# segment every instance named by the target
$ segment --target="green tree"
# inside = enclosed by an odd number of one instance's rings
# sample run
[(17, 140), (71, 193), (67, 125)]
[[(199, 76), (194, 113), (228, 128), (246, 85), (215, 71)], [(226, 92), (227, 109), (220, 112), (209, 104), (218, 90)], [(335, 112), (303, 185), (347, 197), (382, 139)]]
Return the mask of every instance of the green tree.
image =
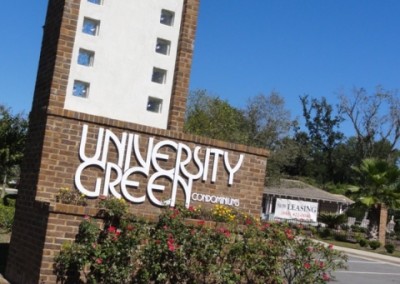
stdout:
[(302, 104), (303, 111), (303, 115), (305, 119), (305, 125), (308, 131), (308, 135), (311, 153), (310, 154), (315, 165), (314, 170), (314, 177), (320, 182), (324, 183), (334, 181), (335, 171), (335, 166), (334, 151), (336, 147), (342, 140), (344, 136), (343, 133), (338, 130), (342, 119), (339, 115), (335, 115), (332, 107), (323, 96), (320, 100), (314, 99), (309, 100), (308, 96), (301, 96), (300, 100)]
[(13, 115), (9, 109), (2, 105), (0, 105), (0, 173), (1, 181), (3, 181), (3, 188), (6, 185), (8, 178), (14, 178), (13, 173), (14, 175), (22, 160), (24, 150), (28, 124), (26, 119), (23, 114), (19, 114)]
[[(379, 217), (381, 213), (389, 208), (394, 209), (400, 208), (400, 171), (398, 167), (383, 160), (371, 159), (364, 159), (359, 167), (353, 167), (354, 171), (358, 174), (358, 186), (351, 187), (350, 190), (360, 203), (370, 207), (370, 224), (371, 228), (377, 227), (379, 224)], [(386, 220), (382, 221), (386, 224)]]
[(222, 140), (237, 143), (245, 144), (247, 140), (246, 122), (242, 112), (234, 107), (230, 106), (228, 102), (220, 99), (219, 97), (210, 95), (206, 90), (197, 90), (191, 92), (189, 95), (184, 128), (185, 132), (220, 140)]
[(244, 113), (247, 121), (249, 134), (249, 144), (253, 146), (265, 148), (273, 151), (274, 149), (279, 147), (280, 142), (286, 137), (289, 136), (289, 133), (294, 123), (290, 119), (291, 114), (285, 107), (285, 103), (284, 98), (280, 96), (277, 92), (272, 92), (268, 96), (261, 94), (249, 99), (245, 108)]
[(244, 110), (244, 114), (246, 119), (248, 135), (248, 140), (247, 144), (257, 147), (265, 148), (270, 151), (270, 156), (268, 162), (267, 176), (269, 185), (278, 182), (283, 173), (284, 167), (294, 164), (293, 156), (294, 158), (300, 150), (292, 140), (288, 138), (295, 122), (291, 120), (291, 116), (290, 111), (285, 108), (285, 100), (276, 92), (272, 92), (268, 95), (261, 94), (249, 99)]

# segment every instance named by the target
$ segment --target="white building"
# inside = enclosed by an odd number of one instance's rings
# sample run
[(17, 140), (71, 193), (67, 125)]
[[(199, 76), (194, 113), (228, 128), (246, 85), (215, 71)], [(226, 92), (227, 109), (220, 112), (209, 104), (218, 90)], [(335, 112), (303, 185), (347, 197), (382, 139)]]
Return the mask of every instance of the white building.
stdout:
[(64, 108), (68, 110), (130, 122), (143, 124), (154, 127), (166, 129), (169, 115), (170, 104), (181, 24), (184, 0), (84, 0), (80, 5), (77, 27), (67, 88)]

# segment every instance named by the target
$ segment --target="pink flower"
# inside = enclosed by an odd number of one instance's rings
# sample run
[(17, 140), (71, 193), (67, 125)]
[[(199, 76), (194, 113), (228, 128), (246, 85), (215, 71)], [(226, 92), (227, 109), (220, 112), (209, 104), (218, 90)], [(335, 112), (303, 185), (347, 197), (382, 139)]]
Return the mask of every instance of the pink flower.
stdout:
[(307, 249), (307, 252), (313, 252), (313, 247), (307, 247), (306, 251)]
[(333, 249), (333, 244), (329, 244), (328, 248), (331, 250)]
[(97, 258), (95, 262), (98, 264), (102, 264), (103, 260), (102, 258)]
[(304, 268), (308, 270), (308, 269), (312, 268), (311, 267), (310, 263), (305, 263), (304, 266)]
[(84, 220), (90, 220), (90, 216), (89, 215), (85, 215), (84, 218)]

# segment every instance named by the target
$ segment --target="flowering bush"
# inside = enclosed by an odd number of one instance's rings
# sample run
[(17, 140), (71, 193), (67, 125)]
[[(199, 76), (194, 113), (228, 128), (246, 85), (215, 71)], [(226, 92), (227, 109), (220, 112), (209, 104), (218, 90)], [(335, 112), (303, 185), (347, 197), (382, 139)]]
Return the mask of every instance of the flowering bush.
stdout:
[(165, 210), (156, 223), (147, 223), (127, 215), (125, 210), (119, 211), (126, 206), (119, 201), (111, 200), (101, 203), (103, 213), (105, 227), (101, 230), (98, 224), (88, 218), (82, 221), (75, 242), (64, 245), (56, 260), (56, 273), (60, 281), (68, 283), (78, 283), (82, 281), (88, 283), (295, 283), (325, 283), (330, 280), (332, 270), (345, 267), (346, 258), (342, 253), (301, 236), (299, 228), (277, 223), (260, 223), (244, 214), (238, 214), (218, 206), (211, 211), (209, 216), (218, 216), (217, 221), (221, 221), (224, 216), (228, 216), (229, 222), (225, 219), (224, 223), (217, 222), (212, 224), (203, 220), (188, 223), (186, 218), (198, 213), (194, 208), (183, 208), (179, 207)]
[(84, 219), (80, 224), (78, 233), (74, 242), (64, 244), (59, 255), (55, 259), (55, 270), (59, 281), (67, 283), (82, 283), (79, 281), (84, 280), (88, 283), (129, 283), (133, 272), (136, 268), (138, 254), (140, 251), (139, 247), (141, 243), (143, 234), (143, 226), (141, 221), (127, 214), (127, 206), (125, 202), (117, 199), (104, 199), (99, 202), (100, 210), (99, 214), (102, 216), (104, 223), (101, 229), (99, 224), (87, 216)]
[(87, 205), (86, 198), (84, 195), (79, 193), (78, 191), (69, 189), (70, 188), (60, 188), (59, 193), (56, 198), (57, 202), (59, 202), (65, 204), (79, 205), (83, 206)]

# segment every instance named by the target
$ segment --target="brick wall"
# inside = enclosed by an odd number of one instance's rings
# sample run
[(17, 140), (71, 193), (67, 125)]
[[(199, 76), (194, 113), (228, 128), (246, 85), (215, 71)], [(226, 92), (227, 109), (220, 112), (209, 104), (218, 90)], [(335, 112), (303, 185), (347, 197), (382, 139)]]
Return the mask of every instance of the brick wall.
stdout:
[[(206, 148), (216, 148), (228, 151), (233, 162), (237, 160), (240, 154), (244, 154), (244, 161), (231, 186), (227, 185), (228, 176), (221, 162), (218, 167), (218, 178), (216, 183), (195, 181), (193, 187), (193, 192), (240, 199), (240, 210), (259, 217), (266, 164), (266, 151), (235, 144), (228, 144), (220, 141), (189, 135), (176, 131), (156, 129), (138, 125), (127, 125), (119, 127), (120, 121), (109, 121), (109, 125), (97, 124), (104, 118), (88, 116), (85, 120), (69, 117), (68, 112), (63, 112), (61, 116), (48, 112), (42, 154), (40, 158), (40, 170), (37, 176), (37, 186), (28, 190), (22, 190), (18, 201), (16, 221), (13, 230), (9, 260), (6, 276), (13, 283), (38, 283), (39, 279), (47, 283), (54, 283), (54, 276), (52, 271), (53, 259), (58, 252), (62, 243), (68, 240), (73, 240), (79, 223), (85, 214), (94, 215), (96, 201), (92, 200), (86, 208), (82, 207), (71, 212), (65, 209), (61, 209), (55, 200), (60, 188), (68, 187), (75, 190), (74, 177), (77, 168), (81, 162), (78, 155), (83, 124), (89, 125), (88, 143), (86, 149), (87, 156), (91, 156), (94, 152), (99, 126), (110, 130), (119, 137), (124, 132), (140, 135), (140, 139), (144, 141), (143, 147), (146, 148), (148, 138), (153, 137), (155, 142), (170, 140), (178, 143), (182, 142), (192, 148), (199, 146)], [(161, 209), (155, 206), (147, 200), (141, 204), (135, 204), (130, 207), (131, 212), (141, 216), (152, 218), (158, 215)], [(88, 181), (87, 186), (93, 185), (95, 175), (104, 173), (98, 170), (92, 173), (87, 172), (82, 179)], [(170, 183), (166, 182), (166, 190), (159, 199), (167, 199), (170, 195)], [(166, 168), (173, 168), (176, 160), (170, 159), (162, 166)], [(145, 195), (146, 179), (141, 179), (143, 186), (138, 192)], [(178, 200), (184, 200), (183, 191), (178, 191)], [(115, 153), (111, 151), (110, 160), (116, 159)], [(141, 153), (146, 153), (146, 149), (141, 149)], [(190, 204), (196, 205), (196, 201)], [(208, 205), (201, 203), (203, 207)]]
[[(234, 161), (238, 159), (239, 155), (244, 154), (244, 161), (231, 186), (227, 185), (227, 172), (222, 163), (218, 163), (218, 178), (215, 182), (205, 181), (194, 181), (193, 192), (236, 198), (240, 200), (240, 209), (257, 216), (260, 211), (266, 164), (267, 151), (263, 150), (190, 135), (182, 133), (184, 113), (188, 88), (199, 0), (186, 0), (180, 39), (168, 129), (164, 130), (66, 110), (63, 109), (80, 2), (82, 0), (50, 0), (49, 2), (35, 91), (30, 120), (29, 133), (24, 162), (22, 166), (21, 184), (6, 270), (6, 278), (12, 283), (53, 283), (57, 280), (53, 274), (53, 261), (63, 242), (74, 239), (79, 224), (85, 214), (94, 215), (96, 211), (95, 200), (91, 200), (87, 207), (72, 207), (56, 203), (56, 197), (60, 189), (66, 187), (75, 190), (74, 178), (77, 168), (80, 164), (79, 151), (83, 125), (88, 125), (89, 131), (86, 150), (88, 155), (95, 152), (97, 132), (100, 127), (110, 130), (119, 137), (123, 132), (140, 135), (144, 142), (153, 137), (156, 142), (167, 140), (185, 144), (192, 149), (197, 146), (203, 147), (199, 156), (203, 156), (206, 148), (217, 148), (229, 152), (230, 158)], [(161, 210), (147, 200), (143, 203), (130, 206), (130, 211), (153, 219)], [(88, 188), (93, 184), (94, 178), (103, 172), (96, 170), (84, 172), (82, 180)], [(162, 165), (166, 168), (174, 168), (175, 162), (171, 158)], [(170, 194), (170, 182), (165, 179), (166, 191), (159, 196)], [(117, 156), (115, 150), (111, 150), (109, 157), (115, 160)], [(184, 200), (183, 191), (178, 190), (178, 200)], [(147, 180), (143, 177), (140, 181), (145, 189)], [(173, 155), (174, 151), (163, 149), (169, 154)], [(146, 153), (144, 145), (139, 151)], [(190, 169), (196, 171), (195, 166), (189, 165)]]

